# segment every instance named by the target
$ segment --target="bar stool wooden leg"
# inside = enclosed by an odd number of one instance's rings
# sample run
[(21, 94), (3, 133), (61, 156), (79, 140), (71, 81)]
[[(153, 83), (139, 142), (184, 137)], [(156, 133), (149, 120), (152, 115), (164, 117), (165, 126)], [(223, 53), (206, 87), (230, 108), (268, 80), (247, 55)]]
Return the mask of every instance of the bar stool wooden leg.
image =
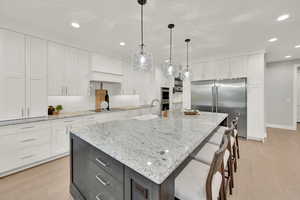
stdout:
[(237, 155), (236, 150), (236, 145), (233, 145), (233, 156), (234, 168), (234, 172), (237, 172), (237, 156), (236, 153)]
[(236, 140), (237, 152), (237, 156), (239, 160), (240, 158), (240, 152), (239, 143), (238, 136), (236, 136)]

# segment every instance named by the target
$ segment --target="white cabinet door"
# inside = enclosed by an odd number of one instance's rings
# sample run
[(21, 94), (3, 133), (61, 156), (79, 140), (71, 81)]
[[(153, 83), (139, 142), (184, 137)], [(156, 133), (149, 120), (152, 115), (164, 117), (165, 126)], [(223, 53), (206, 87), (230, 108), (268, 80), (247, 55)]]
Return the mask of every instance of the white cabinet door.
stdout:
[(121, 75), (123, 74), (122, 66), (122, 62), (118, 60), (113, 59), (108, 57), (97, 54), (93, 54), (91, 60), (92, 58), (91, 66), (92, 64), (92, 71), (99, 72), (114, 74)]
[(17, 119), (24, 117), (25, 111), (25, 47), (25, 39), (24, 35), (4, 30), (0, 30), (0, 95), (0, 120), (4, 120)]
[(216, 78), (215, 67), (215, 62), (206, 62), (208, 63), (203, 63), (203, 79), (206, 80), (211, 80)]
[(230, 58), (230, 64), (231, 78), (237, 78), (246, 77), (247, 63), (247, 56), (238, 56), (240, 57), (236, 57)]
[(192, 75), (193, 73), (192, 79), (193, 81), (202, 80), (203, 78), (203, 67), (204, 69), (203, 65), (205, 64), (201, 63), (196, 63), (192, 65)]
[(69, 128), (64, 126), (61, 126), (57, 127), (53, 127), (53, 133), (52, 150), (52, 155), (54, 156), (66, 153), (69, 151)]
[(248, 84), (247, 91), (247, 111), (248, 109), (247, 116), (247, 123), (248, 121), (247, 128), (248, 137), (253, 139), (262, 139), (266, 137), (264, 110), (264, 88), (259, 86), (249, 86)]
[(27, 67), (26, 66), (27, 72), (26, 82), (27, 87), (26, 92), (26, 117), (36, 117), (47, 116), (47, 41), (36, 38), (31, 37), (27, 37)]
[(249, 55), (247, 58), (247, 71), (248, 85), (264, 85), (264, 75), (265, 67), (264, 54), (256, 54), (254, 55)]
[(226, 79), (230, 78), (230, 70), (229, 63), (228, 59), (224, 59), (226, 60), (219, 60), (214, 63), (215, 67), (216, 79)]
[(65, 73), (66, 65), (66, 60), (67, 52), (66, 47), (63, 46), (52, 42), (48, 42), (48, 96), (59, 96), (66, 95)]
[(72, 48), (68, 48), (68, 52), (66, 70), (67, 91), (67, 95), (72, 96), (86, 96), (88, 95), (89, 75), (89, 53), (87, 52)]

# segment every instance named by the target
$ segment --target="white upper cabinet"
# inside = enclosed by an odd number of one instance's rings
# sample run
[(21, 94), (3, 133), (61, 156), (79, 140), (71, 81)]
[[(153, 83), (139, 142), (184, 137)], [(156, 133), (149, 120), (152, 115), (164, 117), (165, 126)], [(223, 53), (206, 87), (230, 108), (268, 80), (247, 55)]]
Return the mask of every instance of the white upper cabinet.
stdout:
[(9, 31), (0, 29), (0, 120), (6, 120), (23, 118), (25, 113), (25, 81), (26, 77), (25, 60), (25, 39), (24, 35)]
[(196, 64), (192, 64), (192, 72), (193, 74), (192, 79), (195, 81), (204, 79), (203, 78), (203, 63), (194, 63)]
[(265, 67), (264, 54), (255, 54), (253, 55), (249, 55), (247, 59), (247, 72), (248, 84), (251, 85), (264, 85), (264, 75)]
[(247, 56), (240, 56), (238, 57), (234, 57), (229, 59), (230, 65), (231, 77), (234, 78), (246, 77), (247, 75)]
[(84, 51), (73, 48), (69, 48), (68, 51), (66, 70), (66, 83), (67, 95), (72, 96), (87, 96), (88, 94), (89, 78), (89, 53)]
[(122, 62), (118, 60), (108, 58), (108, 57), (97, 54), (93, 54), (92, 57), (91, 66), (92, 64), (92, 71), (97, 72), (107, 73), (121, 75), (123, 74), (122, 66)]
[(66, 47), (52, 42), (48, 42), (48, 96), (59, 96), (66, 95), (66, 91), (65, 86), (66, 85), (64, 77), (65, 77), (65, 72), (66, 60), (67, 52)]
[(27, 117), (36, 117), (47, 116), (47, 57), (47, 41), (36, 38), (30, 37), (26, 37), (26, 69), (27, 73), (26, 86), (26, 113)]
[(89, 54), (88, 52), (50, 42), (48, 42), (48, 96), (84, 96), (88, 95), (89, 69)]
[(229, 62), (228, 59), (223, 59), (225, 60), (216, 60), (218, 61), (214, 62), (215, 68), (216, 79), (227, 79), (231, 77), (230, 68)]
[(208, 80), (215, 79), (216, 77), (216, 71), (215, 62), (206, 62), (208, 63), (203, 63), (202, 70), (203, 68), (203, 78), (204, 80)]

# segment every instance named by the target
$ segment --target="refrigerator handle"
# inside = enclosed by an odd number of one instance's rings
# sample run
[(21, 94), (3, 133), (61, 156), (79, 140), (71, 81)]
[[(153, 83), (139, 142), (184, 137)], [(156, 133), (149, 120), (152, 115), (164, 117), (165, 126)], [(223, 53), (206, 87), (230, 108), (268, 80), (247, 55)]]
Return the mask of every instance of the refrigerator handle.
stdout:
[(212, 101), (211, 112), (214, 112), (215, 102), (215, 94), (214, 89), (215, 91), (215, 86), (212, 86)]
[(218, 100), (219, 102), (218, 95), (218, 86), (215, 86), (216, 102), (215, 100), (216, 108), (216, 112), (218, 112)]

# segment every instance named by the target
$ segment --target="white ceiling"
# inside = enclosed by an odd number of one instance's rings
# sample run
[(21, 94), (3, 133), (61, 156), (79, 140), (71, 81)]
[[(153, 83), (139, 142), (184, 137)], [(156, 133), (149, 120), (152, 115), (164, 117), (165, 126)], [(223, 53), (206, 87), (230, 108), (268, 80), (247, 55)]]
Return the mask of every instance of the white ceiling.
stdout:
[[(291, 55), (295, 58), (300, 58), (300, 49), (294, 49), (295, 44), (300, 44), (300, 0), (294, 0), (205, 0), (148, 0), (145, 10), (145, 43), (156, 59), (161, 62), (168, 57), (169, 39), (169, 33), (167, 27), (168, 23), (175, 23), (174, 38), (174, 55), (178, 62), (184, 62), (185, 50), (184, 40), (188, 37), (192, 39), (192, 59), (194, 60), (238, 54), (251, 51), (266, 49), (268, 61), (274, 61), (283, 60), (286, 55)], [(46, 33), (61, 41), (118, 57), (132, 55), (139, 43), (140, 19), (140, 11), (136, 0), (25, 0), (0, 0), (0, 26), (22, 27), (33, 32)], [(276, 21), (277, 16), (288, 12), (292, 17), (288, 20), (280, 23)], [(80, 23), (81, 29), (72, 29), (69, 24), (72, 20)], [(278, 37), (278, 41), (272, 44), (267, 41), (270, 37)], [(121, 41), (127, 42), (125, 47), (118, 46)]]

